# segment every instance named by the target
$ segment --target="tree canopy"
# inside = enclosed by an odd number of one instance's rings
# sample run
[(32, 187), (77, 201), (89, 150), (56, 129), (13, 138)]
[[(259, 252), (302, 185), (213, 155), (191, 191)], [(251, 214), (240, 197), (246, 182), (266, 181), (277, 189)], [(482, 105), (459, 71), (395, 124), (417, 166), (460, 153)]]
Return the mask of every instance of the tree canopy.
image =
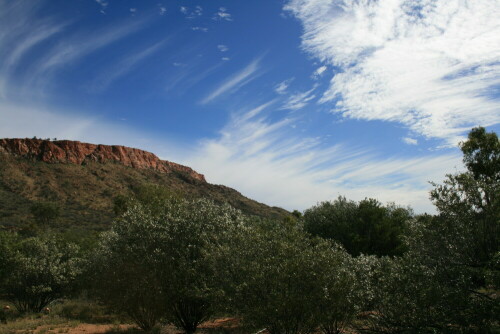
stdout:
[(375, 199), (366, 199), (359, 202), (350, 201), (342, 196), (331, 202), (323, 202), (305, 211), (303, 219), (306, 231), (314, 235), (335, 240), (343, 245), (348, 252), (353, 255), (366, 254), (381, 255), (400, 255), (405, 251), (402, 239), (407, 223), (414, 216), (411, 209), (389, 204), (385, 206)]

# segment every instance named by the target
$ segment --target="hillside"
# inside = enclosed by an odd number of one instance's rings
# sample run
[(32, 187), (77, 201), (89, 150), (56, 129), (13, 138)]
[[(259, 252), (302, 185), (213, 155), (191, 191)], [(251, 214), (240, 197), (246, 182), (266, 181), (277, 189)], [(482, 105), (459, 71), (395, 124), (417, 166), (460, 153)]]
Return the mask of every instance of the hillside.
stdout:
[(114, 216), (113, 209), (113, 201), (116, 196), (129, 194), (136, 188), (144, 184), (158, 184), (189, 197), (207, 197), (219, 202), (227, 202), (248, 214), (271, 218), (280, 218), (287, 215), (287, 211), (248, 199), (235, 190), (227, 187), (208, 183), (203, 176), (188, 167), (160, 159), (152, 153), (122, 146), (97, 145), (72, 141), (54, 141), (35, 139), (0, 139), (0, 225), (9, 228), (23, 228), (32, 222), (30, 208), (35, 201), (49, 201), (58, 203), (62, 210), (59, 222), (61, 227), (76, 227), (87, 230), (103, 230), (109, 226)]

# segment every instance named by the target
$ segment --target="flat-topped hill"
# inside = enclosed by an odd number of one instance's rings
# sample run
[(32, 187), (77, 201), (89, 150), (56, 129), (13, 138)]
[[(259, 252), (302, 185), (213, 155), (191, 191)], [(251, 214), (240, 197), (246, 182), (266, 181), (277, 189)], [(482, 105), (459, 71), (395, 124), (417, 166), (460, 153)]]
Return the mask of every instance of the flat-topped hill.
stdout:
[(33, 222), (29, 208), (37, 201), (48, 201), (57, 203), (61, 208), (60, 226), (79, 227), (85, 230), (103, 230), (109, 226), (114, 216), (113, 203), (115, 196), (130, 194), (134, 189), (146, 184), (157, 184), (189, 197), (203, 197), (210, 198), (217, 202), (226, 202), (248, 214), (269, 218), (281, 218), (288, 215), (287, 211), (280, 208), (268, 206), (245, 197), (237, 191), (226, 186), (207, 183), (203, 175), (186, 166), (160, 159), (152, 153), (137, 149), (119, 146), (98, 145), (65, 140), (55, 141), (35, 139), (0, 139), (0, 227), (21, 228)]

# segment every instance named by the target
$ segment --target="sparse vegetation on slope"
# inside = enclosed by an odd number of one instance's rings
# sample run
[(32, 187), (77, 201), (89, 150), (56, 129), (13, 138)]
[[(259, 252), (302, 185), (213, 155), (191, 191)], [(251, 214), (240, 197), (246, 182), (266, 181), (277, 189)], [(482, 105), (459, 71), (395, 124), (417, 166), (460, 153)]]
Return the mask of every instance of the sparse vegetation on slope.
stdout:
[(32, 208), (36, 203), (45, 202), (57, 203), (60, 209), (60, 215), (56, 223), (59, 228), (70, 227), (74, 229), (100, 231), (108, 229), (114, 216), (113, 210), (114, 198), (120, 195), (128, 196), (145, 184), (155, 184), (169, 189), (190, 198), (209, 198), (219, 203), (227, 202), (247, 214), (270, 218), (280, 219), (289, 214), (285, 210), (268, 206), (245, 197), (235, 190), (221, 185), (214, 185), (193, 178), (181, 171), (175, 171), (169, 174), (149, 169), (137, 169), (114, 162), (101, 163), (89, 161), (82, 165), (57, 163), (53, 164), (11, 155), (6, 153), (0, 153), (0, 226), (17, 229), (28, 228), (33, 222)]

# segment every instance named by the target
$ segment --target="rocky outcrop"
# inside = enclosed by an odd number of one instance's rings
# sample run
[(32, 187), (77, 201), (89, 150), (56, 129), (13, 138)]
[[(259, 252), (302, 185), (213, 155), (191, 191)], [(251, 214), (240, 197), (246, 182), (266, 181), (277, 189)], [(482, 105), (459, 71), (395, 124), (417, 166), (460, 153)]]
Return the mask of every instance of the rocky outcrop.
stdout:
[(180, 172), (188, 175), (195, 179), (206, 182), (204, 176), (196, 172), (189, 167), (160, 159), (152, 153), (138, 149), (121, 146), (97, 145), (75, 141), (63, 140), (55, 141), (36, 139), (0, 139), (0, 152), (36, 159), (49, 163), (58, 163), (83, 164), (87, 161), (93, 161), (102, 163), (109, 162), (113, 162), (120, 163), (126, 166), (139, 169), (151, 169), (165, 173)]

